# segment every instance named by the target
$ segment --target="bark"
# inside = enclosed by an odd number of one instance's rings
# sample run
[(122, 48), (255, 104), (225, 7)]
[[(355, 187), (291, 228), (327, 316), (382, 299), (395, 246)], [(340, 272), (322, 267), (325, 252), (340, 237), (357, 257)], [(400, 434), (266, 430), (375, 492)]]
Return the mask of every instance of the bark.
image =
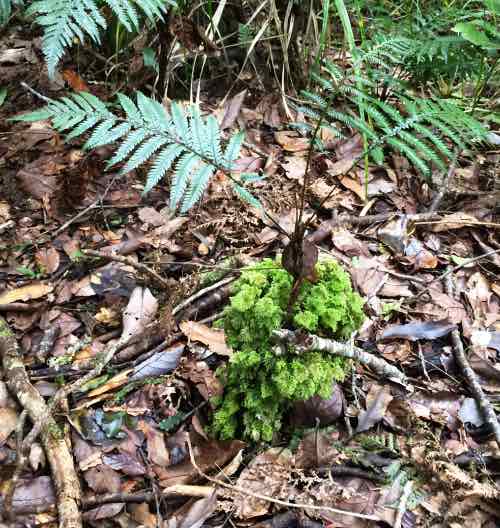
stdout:
[(57, 498), (57, 505), (59, 516), (59, 527), (64, 528), (80, 528), (82, 524), (79, 506), (80, 500), (80, 487), (72, 456), (57, 423), (53, 418), (44, 399), (32, 385), (27, 374), (19, 347), (14, 335), (3, 318), (0, 316), (0, 352), (4, 375), (11, 393), (15, 395), (27, 413), (33, 424), (43, 421), (44, 425), (41, 430), (41, 438), (44, 449), (51, 468), (52, 476)]

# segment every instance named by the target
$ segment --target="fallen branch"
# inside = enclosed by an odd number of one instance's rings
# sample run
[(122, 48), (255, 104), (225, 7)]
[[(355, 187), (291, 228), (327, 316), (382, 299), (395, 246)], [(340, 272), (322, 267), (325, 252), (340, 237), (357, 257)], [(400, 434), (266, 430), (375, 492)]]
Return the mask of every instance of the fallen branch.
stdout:
[(380, 520), (378, 516), (358, 513), (326, 506), (294, 503), (278, 499), (265, 495), (259, 493), (255, 493), (246, 488), (237, 485), (233, 485), (213, 477), (207, 475), (200, 469), (195, 460), (189, 435), (186, 435), (190, 459), (191, 463), (200, 476), (211, 482), (212, 482), (222, 487), (244, 494), (243, 495), (282, 506), (307, 510), (312, 510), (326, 512), (330, 512), (343, 515), (348, 515), (357, 518), (376, 521)]
[(209, 286), (198, 291), (185, 300), (175, 307), (172, 311), (172, 316), (174, 316), (199, 298), (232, 282), (237, 278), (235, 277), (231, 276), (223, 279)]
[(33, 424), (41, 423), (39, 432), (51, 470), (57, 498), (57, 505), (59, 516), (59, 527), (64, 528), (80, 528), (82, 524), (79, 508), (80, 498), (80, 488), (72, 457), (57, 424), (53, 418), (45, 401), (40, 394), (32, 385), (28, 377), (17, 342), (14, 335), (3, 318), (0, 316), (0, 354), (5, 378), (12, 394), (16, 396), (28, 415)]
[[(403, 216), (401, 212), (393, 212), (374, 215), (363, 216), (347, 215), (337, 216), (333, 219), (322, 222), (316, 231), (307, 237), (310, 242), (315, 243), (319, 243), (330, 235), (332, 229), (341, 226), (349, 225), (354, 226), (366, 226), (387, 221), (398, 216)], [(435, 212), (429, 212), (417, 214), (407, 215), (409, 222), (420, 222), (434, 220), (440, 220), (442, 215)]]
[(367, 352), (357, 347), (350, 343), (342, 343), (310, 334), (282, 329), (273, 332), (273, 337), (276, 342), (293, 346), (295, 353), (299, 354), (313, 350), (326, 352), (332, 354), (352, 359), (374, 370), (382, 376), (395, 380), (404, 385), (410, 390), (413, 390), (406, 375), (397, 368), (381, 358)]
[[(455, 360), (459, 367), (467, 383), (472, 394), (478, 405), (485, 420), (490, 426), (493, 432), (497, 444), (500, 448), (500, 425), (492, 405), (482, 388), (474, 371), (471, 366), (465, 353), (459, 330), (455, 329), (451, 334)], [(450, 267), (447, 274), (447, 279), (445, 282), (447, 294), (453, 297), (453, 287), (450, 275), (453, 269)]]
[(87, 256), (90, 256), (100, 258), (107, 260), (114, 261), (130, 266), (148, 275), (154, 279), (164, 287), (169, 289), (170, 285), (169, 282), (163, 278), (156, 272), (152, 269), (145, 265), (140, 263), (129, 257), (122, 256), (110, 254), (92, 250), (82, 250), (82, 253)]

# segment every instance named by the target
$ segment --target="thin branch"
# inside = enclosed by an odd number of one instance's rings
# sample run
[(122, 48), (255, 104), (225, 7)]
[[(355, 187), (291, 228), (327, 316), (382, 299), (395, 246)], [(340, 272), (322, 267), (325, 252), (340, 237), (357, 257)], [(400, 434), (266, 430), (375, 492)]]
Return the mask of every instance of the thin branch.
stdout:
[(29, 380), (23, 361), (22, 355), (14, 335), (3, 318), (0, 316), (0, 354), (5, 378), (11, 393), (15, 395), (28, 414), (33, 424), (41, 424), (39, 432), (51, 470), (57, 497), (57, 504), (59, 515), (59, 527), (64, 528), (80, 528), (82, 524), (79, 506), (80, 500), (80, 488), (71, 453), (45, 401)]
[[(471, 366), (465, 353), (459, 330), (455, 329), (451, 334), (455, 359), (467, 383), (472, 394), (478, 405), (485, 420), (490, 426), (493, 432), (497, 444), (500, 448), (500, 425), (493, 407), (483, 390), (474, 371)], [(447, 279), (445, 282), (447, 294), (453, 297), (453, 287), (450, 275), (454, 269), (450, 267), (447, 274)]]
[(172, 312), (172, 316), (174, 316), (181, 311), (198, 299), (204, 296), (210, 292), (218, 289), (234, 281), (236, 277), (231, 276), (223, 279), (209, 286), (198, 291), (182, 302), (174, 308)]
[(381, 358), (371, 354), (349, 343), (342, 343), (310, 334), (282, 329), (273, 332), (273, 337), (277, 343), (292, 345), (295, 353), (299, 354), (313, 350), (326, 352), (332, 354), (352, 359), (373, 369), (381, 375), (391, 379), (394, 379), (411, 390), (411, 386), (406, 375), (397, 368)]
[(169, 282), (163, 278), (156, 272), (147, 266), (143, 264), (136, 261), (130, 257), (126, 257), (118, 255), (91, 250), (82, 250), (82, 253), (87, 256), (90, 256), (107, 260), (114, 261), (133, 267), (138, 270), (148, 275), (154, 279), (165, 288), (170, 288)]
[(202, 471), (197, 464), (194, 457), (193, 450), (189, 436), (188, 434), (186, 438), (188, 446), (191, 463), (200, 476), (211, 482), (215, 483), (219, 486), (241, 493), (246, 496), (252, 497), (256, 499), (291, 508), (329, 512), (345, 515), (368, 520), (379, 520), (379, 517), (374, 515), (368, 515), (334, 508), (327, 506), (293, 503), (250, 491), (249, 489), (237, 485), (233, 485), (213, 477), (209, 476)]

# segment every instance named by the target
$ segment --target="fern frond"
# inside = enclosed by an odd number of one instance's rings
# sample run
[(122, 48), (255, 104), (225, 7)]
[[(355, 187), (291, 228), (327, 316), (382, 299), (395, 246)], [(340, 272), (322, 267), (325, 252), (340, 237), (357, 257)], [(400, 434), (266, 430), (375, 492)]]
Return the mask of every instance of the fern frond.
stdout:
[[(483, 125), (454, 103), (447, 100), (422, 99), (411, 95), (407, 90), (405, 95), (396, 91), (392, 91), (390, 100), (382, 101), (370, 92), (370, 83), (340, 84), (335, 87), (329, 82), (320, 82), (320, 86), (327, 94), (335, 90), (336, 103), (341, 98), (358, 108), (361, 101), (363, 110), (370, 117), (370, 126), (352, 111), (348, 113), (331, 107), (324, 95), (307, 92), (302, 94), (310, 104), (303, 109), (305, 115), (317, 122), (326, 115), (329, 121), (328, 125), (334, 127), (338, 124), (361, 133), (369, 140), (368, 150), (376, 163), (381, 163), (381, 147), (388, 146), (406, 157), (419, 171), (428, 176), (431, 172), (432, 165), (446, 171), (447, 162), (453, 158), (453, 149), (449, 146), (455, 144), (462, 149), (484, 139), (486, 135), (486, 130)], [(394, 47), (394, 41), (387, 39), (381, 42), (377, 53), (389, 46)], [(407, 47), (401, 46), (401, 54), (409, 52)]]
[(221, 143), (221, 130), (214, 116), (203, 118), (198, 107), (193, 105), (184, 112), (176, 102), (171, 105), (171, 116), (161, 104), (138, 91), (135, 101), (123, 94), (118, 94), (118, 102), (126, 118), (113, 114), (102, 101), (89, 93), (79, 93), (49, 103), (43, 110), (20, 116), (14, 120), (31, 121), (50, 118), (55, 129), (69, 132), (68, 137), (73, 138), (89, 132), (84, 148), (91, 149), (102, 145), (118, 142), (119, 147), (108, 164), (108, 168), (124, 162), (122, 173), (131, 171), (142, 165), (149, 163), (150, 167), (145, 186), (144, 193), (149, 191), (172, 169), (172, 175), (170, 194), (170, 205), (173, 210), (181, 206), (181, 212), (187, 211), (201, 198), (214, 173), (219, 170), (228, 173), (237, 193), (245, 200), (256, 200), (246, 191), (242, 191), (244, 185), (260, 177), (256, 173), (241, 174), (237, 182), (231, 175), (234, 163), (238, 157), (244, 138), (244, 133), (234, 134), (223, 151)]
[[(53, 76), (58, 63), (62, 57), (66, 48), (70, 47), (76, 39), (83, 43), (86, 36), (96, 43), (100, 43), (100, 31), (106, 29), (107, 23), (100, 11), (98, 0), (35, 0), (28, 10), (28, 14), (35, 15), (35, 21), (43, 28), (44, 32), (42, 47), (46, 61), (49, 75)], [(139, 7), (148, 19), (162, 18), (162, 14), (166, 12), (168, 5), (176, 5), (174, 1), (150, 0), (105, 0), (106, 4), (124, 26), (130, 31), (139, 29), (140, 22), (136, 7)], [(0, 17), (3, 3), (7, 4), (11, 0), (0, 0)]]

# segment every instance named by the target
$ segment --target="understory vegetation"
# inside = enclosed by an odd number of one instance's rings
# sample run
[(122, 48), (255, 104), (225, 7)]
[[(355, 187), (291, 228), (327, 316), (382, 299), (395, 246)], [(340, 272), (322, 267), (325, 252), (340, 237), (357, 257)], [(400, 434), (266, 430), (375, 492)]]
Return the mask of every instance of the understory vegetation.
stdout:
[[(348, 365), (345, 359), (318, 352), (297, 355), (290, 351), (282, 355), (272, 342), (272, 332), (281, 328), (286, 324), (288, 303), (293, 285), (293, 277), (276, 262), (265, 258), (260, 264), (245, 269), (233, 287), (233, 295), (224, 312), (222, 321), (228, 343), (235, 352), (230, 361), (220, 374), (225, 389), (223, 397), (215, 414), (214, 429), (224, 440), (242, 435), (255, 441), (271, 441), (281, 428), (283, 415), (287, 413), (293, 401), (310, 399), (314, 396), (330, 398), (334, 381), (343, 381)], [(346, 341), (364, 320), (361, 297), (353, 291), (348, 274), (334, 261), (317, 264), (317, 283), (304, 282), (290, 314), (293, 326)]]
[(500, 331), (500, 0), (0, 0), (0, 463), (2, 467), (0, 525), (19, 526), (188, 528), (204, 526), (273, 527), (477, 526), (487, 528), (498, 524), (500, 424), (498, 418)]

